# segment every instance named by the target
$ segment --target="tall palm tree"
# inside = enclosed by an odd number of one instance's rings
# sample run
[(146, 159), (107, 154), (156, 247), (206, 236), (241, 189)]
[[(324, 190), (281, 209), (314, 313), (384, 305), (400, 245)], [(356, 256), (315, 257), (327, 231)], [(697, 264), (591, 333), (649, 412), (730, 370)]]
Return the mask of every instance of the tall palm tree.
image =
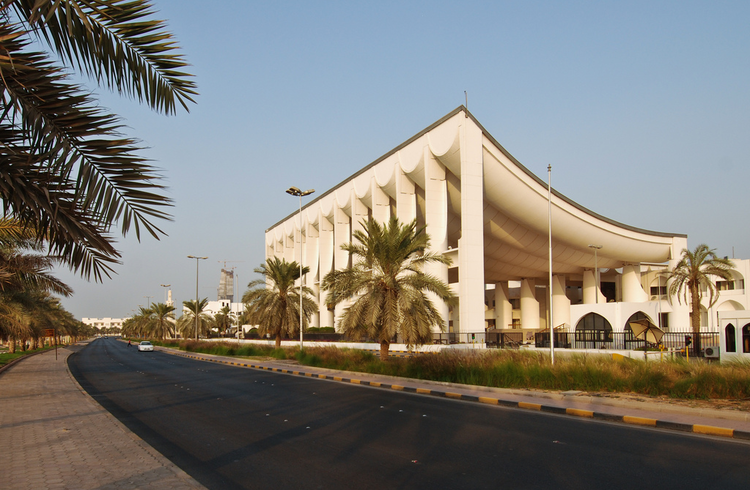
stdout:
[(363, 223), (363, 230), (353, 232), (353, 238), (357, 243), (342, 244), (341, 248), (352, 255), (353, 265), (345, 269), (333, 271), (326, 275), (322, 284), (323, 289), (328, 291), (328, 302), (335, 304), (344, 301), (352, 301), (338, 320), (340, 330), (352, 337), (367, 337), (377, 339), (380, 343), (380, 358), (387, 361), (391, 340), (399, 334), (409, 346), (422, 344), (431, 340), (432, 327), (445, 328), (445, 322), (428, 293), (449, 304), (455, 303), (455, 296), (444, 282), (424, 272), (424, 266), (430, 263), (450, 264), (451, 260), (443, 255), (427, 251), (430, 242), (424, 228), (417, 228), (416, 220), (408, 224), (402, 224), (394, 216), (385, 226), (371, 219)]
[(165, 210), (172, 202), (164, 195), (157, 170), (138, 154), (142, 149), (136, 140), (123, 136), (119, 117), (101, 108), (91, 90), (73, 82), (67, 73), (77, 71), (104, 87), (148, 104), (156, 111), (173, 115), (179, 105), (185, 108), (195, 94), (195, 84), (184, 70), (187, 65), (163, 21), (156, 20), (149, 0), (64, 0), (60, 1), (8, 0), (0, 3), (0, 133), (0, 196), (4, 216), (16, 218), (26, 227), (33, 230), (38, 241), (45, 241), (51, 254), (59, 256), (72, 268), (88, 278), (99, 280), (108, 275), (120, 258), (109, 229), (119, 224), (123, 236), (133, 231), (139, 239), (142, 230), (157, 238), (164, 233), (155, 225), (155, 220), (171, 219)]
[(701, 350), (700, 341), (701, 305), (705, 289), (709, 294), (709, 309), (718, 299), (718, 293), (713, 278), (721, 278), (727, 280), (732, 280), (732, 275), (730, 271), (734, 268), (733, 262), (726, 258), (719, 258), (715, 253), (715, 249), (710, 249), (706, 244), (700, 244), (692, 251), (683, 248), (681, 259), (668, 276), (668, 280), (671, 280), (668, 291), (670, 296), (677, 296), (679, 302), (682, 297), (687, 305), (690, 296), (692, 330), (694, 334), (696, 352)]
[(150, 330), (151, 334), (157, 338), (162, 339), (173, 336), (174, 328), (174, 312), (175, 308), (173, 305), (169, 305), (162, 303), (156, 303), (151, 306), (151, 310), (153, 314), (152, 328)]
[(177, 328), (180, 332), (183, 338), (191, 338), (196, 335), (195, 328), (195, 318), (198, 317), (198, 335), (208, 337), (213, 320), (212, 316), (204, 311), (208, 302), (207, 298), (196, 301), (195, 300), (183, 301), (183, 306), (186, 308), (184, 313), (177, 322)]
[[(300, 265), (296, 261), (290, 262), (274, 257), (254, 269), (255, 273), (262, 274), (263, 278), (252, 281), (248, 285), (249, 290), (244, 294), (242, 300), (245, 305), (246, 318), (249, 323), (259, 325), (258, 331), (260, 335), (264, 336), (268, 334), (274, 337), (276, 348), (280, 348), (282, 335), (289, 337), (298, 335), (300, 328), (305, 328), (317, 306), (312, 297), (312, 290), (307, 287), (302, 287), (302, 317), (303, 325), (300, 327), (300, 288), (294, 284), (300, 276)], [(309, 273), (309, 267), (302, 267), (302, 275)]]

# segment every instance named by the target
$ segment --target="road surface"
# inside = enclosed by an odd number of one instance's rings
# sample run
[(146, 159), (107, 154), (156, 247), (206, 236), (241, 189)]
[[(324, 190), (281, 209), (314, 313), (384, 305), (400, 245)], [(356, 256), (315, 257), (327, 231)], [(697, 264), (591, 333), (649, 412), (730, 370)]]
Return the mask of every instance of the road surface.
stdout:
[(748, 443), (484, 405), (197, 361), (159, 352), (143, 353), (113, 339), (100, 339), (70, 358), (71, 370), (84, 388), (130, 429), (210, 489), (291, 488), (359, 489), (418, 488), (567, 488), (584, 489), (681, 488), (748, 488), (750, 484), (750, 447)]

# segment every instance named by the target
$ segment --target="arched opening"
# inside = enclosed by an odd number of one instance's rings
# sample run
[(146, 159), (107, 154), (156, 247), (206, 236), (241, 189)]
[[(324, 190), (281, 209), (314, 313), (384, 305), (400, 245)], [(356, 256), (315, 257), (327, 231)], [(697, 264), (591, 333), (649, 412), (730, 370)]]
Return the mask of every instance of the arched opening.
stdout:
[(750, 353), (750, 324), (746, 324), (742, 329), (742, 335), (743, 353)]
[(576, 325), (575, 334), (576, 347), (581, 348), (601, 348), (603, 343), (613, 343), (612, 327), (608, 320), (599, 314), (592, 312), (581, 318)]
[(726, 352), (736, 352), (736, 330), (733, 324), (729, 323), (725, 328), (725, 338)]
[(636, 338), (631, 329), (630, 324), (631, 322), (635, 322), (641, 320), (647, 320), (653, 324), (652, 319), (642, 311), (638, 311), (629, 317), (624, 326), (624, 336), (623, 340), (625, 349), (633, 349), (645, 346), (645, 340)]

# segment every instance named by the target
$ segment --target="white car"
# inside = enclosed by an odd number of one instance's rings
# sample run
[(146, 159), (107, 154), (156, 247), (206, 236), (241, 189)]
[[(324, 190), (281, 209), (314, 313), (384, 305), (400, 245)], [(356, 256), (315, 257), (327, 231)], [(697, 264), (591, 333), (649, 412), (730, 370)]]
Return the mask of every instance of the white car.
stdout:
[(141, 341), (138, 345), (138, 351), (141, 352), (153, 352), (154, 350), (153, 345), (148, 341)]

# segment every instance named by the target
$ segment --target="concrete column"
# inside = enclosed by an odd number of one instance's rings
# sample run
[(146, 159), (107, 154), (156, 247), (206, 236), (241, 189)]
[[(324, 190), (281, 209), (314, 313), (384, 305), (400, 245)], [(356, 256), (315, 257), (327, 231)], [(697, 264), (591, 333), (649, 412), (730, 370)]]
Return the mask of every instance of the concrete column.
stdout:
[(598, 303), (606, 303), (606, 299), (597, 286), (595, 275), (593, 270), (584, 270), (583, 277), (583, 304), (593, 304), (597, 303), (597, 293), (599, 297)]
[(397, 182), (396, 189), (397, 193), (396, 206), (396, 210), (397, 216), (402, 225), (412, 222), (416, 217), (416, 191), (414, 182), (405, 174), (399, 165), (396, 169), (397, 175)]
[(523, 279), (521, 283), (520, 299), (521, 313), (521, 327), (525, 330), (536, 330), (540, 328), (540, 310), (539, 303), (536, 298), (536, 292), (535, 281), (532, 279)]
[(390, 197), (376, 184), (375, 177), (372, 180), (372, 188), (371, 192), (372, 196), (372, 215), (373, 219), (380, 223), (387, 223), (390, 219)]
[(351, 224), (352, 236), (355, 231), (362, 231), (363, 229), (362, 223), (368, 222), (368, 208), (356, 195), (356, 194), (353, 188), (350, 200), (351, 204)]
[[(437, 161), (426, 146), (424, 151), (425, 171), (425, 217), (426, 231), (430, 237), (430, 252), (441, 253), (446, 252), (448, 243), (447, 230), (447, 208), (448, 204), (447, 197), (446, 172), (444, 167)], [(448, 284), (448, 265), (444, 264), (434, 263), (426, 266), (425, 272)], [(449, 308), (445, 303), (430, 293), (431, 298), (435, 304), (443, 319), (445, 332), (448, 330)]]
[(649, 297), (645, 291), (644, 291), (640, 281), (640, 265), (625, 265), (623, 268), (623, 272), (621, 281), (622, 287), (622, 302), (645, 302), (649, 301)]
[(484, 276), (484, 223), (483, 214), (484, 206), (483, 175), (482, 131), (467, 117), (460, 128), (460, 136), (461, 236), (459, 243), (459, 278), (460, 324), (461, 332), (484, 332), (484, 291), (485, 287)]
[[(349, 253), (340, 247), (351, 242), (351, 227), (349, 215), (335, 203), (334, 204), (334, 262), (334, 269), (339, 270), (346, 269), (349, 265)], [(339, 321), (344, 309), (348, 305), (344, 302), (339, 302), (335, 308), (334, 321), (337, 322)]]
[(291, 262), (295, 260), (299, 260), (298, 256), (299, 254), (296, 244), (298, 237), (298, 231), (295, 227), (291, 234), (285, 234), (284, 239), (284, 244), (283, 259), (288, 262)]
[(495, 304), (494, 310), (495, 324), (496, 328), (501, 329), (508, 329), (512, 328), (512, 305), (509, 300), (508, 282), (506, 281), (495, 283), (495, 294), (494, 298)]
[[(320, 281), (333, 269), (334, 235), (333, 234), (334, 228), (330, 221), (320, 213), (318, 220), (319, 242), (319, 259), (320, 263), (319, 272)], [(320, 327), (333, 327), (334, 323), (333, 312), (328, 310), (326, 300), (327, 292), (321, 291), (321, 300), (319, 304), (319, 317)]]
[(563, 324), (570, 324), (570, 309), (571, 303), (566, 294), (565, 276), (553, 275), (552, 313), (552, 326), (557, 327)]
[[(317, 228), (309, 222), (304, 222), (305, 238), (306, 239), (304, 249), (305, 260), (303, 265), (310, 267), (310, 271), (306, 276), (305, 285), (309, 287), (313, 290), (313, 297), (319, 306), (325, 299), (321, 297), (319, 283), (321, 279), (320, 274), (320, 265), (319, 260), (320, 254), (319, 233)], [(320, 327), (320, 315), (319, 311), (312, 315), (310, 322), (311, 327)]]

